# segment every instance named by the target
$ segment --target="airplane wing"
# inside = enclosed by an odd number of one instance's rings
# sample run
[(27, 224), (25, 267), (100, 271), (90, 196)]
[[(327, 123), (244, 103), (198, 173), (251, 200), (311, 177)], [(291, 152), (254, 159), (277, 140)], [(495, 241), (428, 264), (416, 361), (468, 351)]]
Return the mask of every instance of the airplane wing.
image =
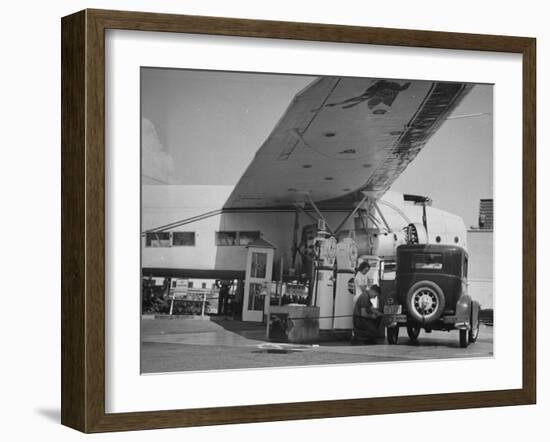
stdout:
[(272, 132), (257, 153), (224, 205), (224, 209), (245, 209), (267, 207), (277, 208), (290, 207), (295, 203), (307, 201), (306, 193), (323, 208), (337, 208), (352, 207), (354, 202), (360, 199), (359, 191), (370, 191), (375, 198), (382, 195), (415, 157), (452, 111), (473, 86), (466, 83), (333, 77), (321, 77), (297, 94)]

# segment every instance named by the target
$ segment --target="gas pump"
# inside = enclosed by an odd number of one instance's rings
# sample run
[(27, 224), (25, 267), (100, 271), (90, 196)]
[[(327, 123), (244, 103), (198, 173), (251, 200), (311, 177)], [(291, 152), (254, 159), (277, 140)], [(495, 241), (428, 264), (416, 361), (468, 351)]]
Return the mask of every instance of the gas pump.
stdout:
[(316, 258), (313, 263), (315, 267), (314, 272), (313, 305), (319, 308), (319, 330), (331, 330), (333, 327), (333, 309), (334, 305), (333, 292), (334, 283), (333, 278), (334, 268), (336, 253), (336, 240), (327, 230), (324, 222), (321, 218), (317, 235), (314, 241)]
[(354, 232), (352, 231), (349, 236), (340, 241), (337, 245), (336, 250), (337, 269), (336, 292), (334, 310), (334, 329), (353, 329), (354, 287), (354, 275), (358, 252), (357, 246), (354, 240)]

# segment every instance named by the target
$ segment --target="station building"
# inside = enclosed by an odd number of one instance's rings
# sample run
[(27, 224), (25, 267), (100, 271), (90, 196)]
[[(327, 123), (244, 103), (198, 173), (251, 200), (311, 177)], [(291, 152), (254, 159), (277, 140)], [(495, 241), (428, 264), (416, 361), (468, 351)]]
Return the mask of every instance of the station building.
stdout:
[[(279, 296), (286, 294), (295, 298), (303, 296), (298, 286), (291, 285), (298, 275), (293, 267), (293, 233), (297, 216), (293, 210), (273, 212), (269, 210), (259, 209), (248, 212), (222, 213), (221, 208), (232, 190), (232, 186), (171, 186), (147, 185), (142, 188), (142, 274), (144, 278), (155, 277), (159, 284), (166, 278), (171, 278), (170, 284), (175, 287), (176, 280), (186, 279), (192, 291), (208, 291), (213, 299), (217, 299), (219, 284), (215, 285), (217, 280), (232, 281), (231, 290), (232, 301), (242, 302), (243, 288), (249, 246), (262, 242), (270, 245), (273, 251), (269, 264), (270, 270), (271, 292)], [(479, 227), (464, 228), (464, 238), (460, 238), (460, 245), (467, 246), (469, 254), (469, 289), (472, 296), (481, 303), (482, 308), (493, 308), (493, 223), (492, 200), (481, 200), (480, 205)], [(422, 207), (404, 202), (401, 194), (401, 202), (394, 200), (394, 205), (400, 205), (411, 219), (420, 220), (422, 216)], [(458, 231), (448, 223), (454, 220), (446, 215), (441, 224), (445, 227), (441, 234), (431, 230), (434, 242), (456, 242), (455, 238), (441, 238), (445, 231)], [(328, 221), (336, 225), (347, 215), (344, 211), (329, 211), (324, 214)], [(395, 211), (382, 206), (385, 218), (391, 225), (401, 225), (403, 220), (395, 217)], [(428, 219), (434, 225), (438, 224), (437, 217), (442, 216), (442, 211), (428, 206)], [(300, 220), (300, 228), (313, 221), (302, 213)], [(349, 219), (343, 227), (348, 230), (355, 230), (354, 220)], [(167, 226), (161, 231), (151, 231), (160, 226)], [(277, 286), (278, 281), (285, 283), (285, 287)], [(384, 198), (396, 198), (390, 195)]]
[(479, 223), (477, 227), (472, 227), (468, 230), (467, 234), (469, 257), (469, 290), (472, 296), (481, 303), (482, 308), (487, 309), (494, 309), (493, 276), (494, 255), (493, 250), (493, 199), (481, 199), (479, 209)]

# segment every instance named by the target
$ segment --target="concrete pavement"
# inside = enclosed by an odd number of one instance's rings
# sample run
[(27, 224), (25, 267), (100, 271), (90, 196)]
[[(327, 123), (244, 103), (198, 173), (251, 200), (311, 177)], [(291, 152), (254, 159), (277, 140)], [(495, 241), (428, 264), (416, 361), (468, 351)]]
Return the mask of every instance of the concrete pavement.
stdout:
[(421, 332), (418, 344), (414, 345), (410, 343), (405, 330), (401, 329), (398, 345), (389, 345), (383, 340), (377, 345), (351, 345), (348, 341), (328, 342), (321, 342), (317, 345), (282, 345), (266, 341), (265, 325), (220, 319), (213, 320), (187, 319), (145, 319), (141, 321), (141, 373), (152, 373), (186, 371), (219, 370), (254, 368), (357, 363), (369, 363), (412, 360), (493, 357), (493, 327), (481, 325), (478, 341), (465, 349), (458, 347), (458, 331), (425, 333)]

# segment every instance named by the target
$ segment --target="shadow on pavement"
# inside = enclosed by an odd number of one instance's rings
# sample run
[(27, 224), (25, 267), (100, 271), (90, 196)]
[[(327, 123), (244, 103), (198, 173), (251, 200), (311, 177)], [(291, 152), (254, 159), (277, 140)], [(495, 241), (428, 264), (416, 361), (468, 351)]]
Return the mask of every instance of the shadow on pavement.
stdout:
[(247, 339), (266, 340), (266, 325), (262, 323), (251, 322), (247, 322), (230, 319), (226, 317), (211, 316), (210, 318), (211, 322), (215, 323), (227, 331), (237, 334)]

